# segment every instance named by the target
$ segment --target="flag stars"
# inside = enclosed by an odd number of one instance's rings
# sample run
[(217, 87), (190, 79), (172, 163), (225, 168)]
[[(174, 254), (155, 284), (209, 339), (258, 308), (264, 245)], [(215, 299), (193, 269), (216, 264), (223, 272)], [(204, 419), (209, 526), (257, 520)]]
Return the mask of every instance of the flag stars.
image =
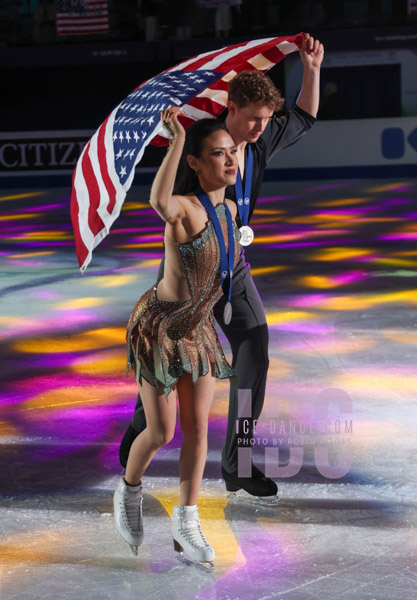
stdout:
[(215, 74), (204, 71), (190, 73), (180, 72), (165, 74), (159, 79), (146, 82), (138, 89), (132, 92), (119, 108), (114, 124), (113, 137), (114, 157), (115, 167), (120, 181), (123, 185), (132, 174), (137, 157), (141, 155), (143, 149), (156, 133), (155, 127), (159, 121), (159, 112), (175, 104), (182, 105), (201, 90), (202, 84), (208, 85), (204, 77), (207, 73), (213, 79)]

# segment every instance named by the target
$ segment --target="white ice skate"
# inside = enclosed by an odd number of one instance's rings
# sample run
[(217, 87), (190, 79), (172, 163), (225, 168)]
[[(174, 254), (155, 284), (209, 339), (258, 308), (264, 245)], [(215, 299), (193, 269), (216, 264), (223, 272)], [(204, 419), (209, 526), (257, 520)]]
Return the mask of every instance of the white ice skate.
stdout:
[[(178, 559), (186, 564), (192, 564), (208, 572), (214, 572), (213, 562), (215, 555), (214, 550), (204, 537), (200, 527), (200, 522), (197, 505), (185, 507), (178, 505), (173, 508), (172, 534), (174, 539), (174, 548), (178, 553)], [(188, 557), (184, 556), (183, 551), (187, 553)], [(204, 564), (208, 562), (208, 566)]]
[(138, 548), (141, 544), (143, 540), (142, 503), (142, 486), (141, 482), (138, 486), (128, 486), (122, 477), (119, 482), (114, 494), (114, 511), (115, 525), (118, 532), (125, 541), (129, 544), (134, 555), (138, 556)]

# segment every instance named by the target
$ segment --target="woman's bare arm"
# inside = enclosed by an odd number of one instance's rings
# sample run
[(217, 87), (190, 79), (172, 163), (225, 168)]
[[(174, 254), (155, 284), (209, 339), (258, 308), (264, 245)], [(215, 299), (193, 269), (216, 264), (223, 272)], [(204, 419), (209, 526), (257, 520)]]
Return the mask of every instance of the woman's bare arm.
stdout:
[(161, 118), (164, 125), (171, 137), (171, 141), (169, 149), (157, 173), (152, 185), (150, 197), (150, 203), (164, 221), (172, 224), (183, 217), (184, 210), (180, 200), (181, 196), (173, 196), (173, 192), (175, 180), (185, 140), (185, 131), (178, 119), (178, 115), (183, 112), (176, 106), (161, 112)]

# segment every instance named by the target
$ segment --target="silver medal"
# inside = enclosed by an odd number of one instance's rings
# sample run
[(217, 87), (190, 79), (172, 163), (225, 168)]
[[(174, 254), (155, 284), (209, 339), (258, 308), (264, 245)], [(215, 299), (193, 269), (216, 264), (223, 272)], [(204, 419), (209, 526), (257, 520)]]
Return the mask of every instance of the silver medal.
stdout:
[(242, 226), (239, 230), (240, 234), (240, 238), (239, 242), (242, 246), (246, 246), (250, 245), (253, 241), (254, 237), (254, 233), (251, 227), (247, 225), (246, 226)]
[(227, 325), (231, 322), (232, 314), (232, 307), (231, 302), (227, 302), (224, 308), (223, 316), (223, 320), (226, 325)]

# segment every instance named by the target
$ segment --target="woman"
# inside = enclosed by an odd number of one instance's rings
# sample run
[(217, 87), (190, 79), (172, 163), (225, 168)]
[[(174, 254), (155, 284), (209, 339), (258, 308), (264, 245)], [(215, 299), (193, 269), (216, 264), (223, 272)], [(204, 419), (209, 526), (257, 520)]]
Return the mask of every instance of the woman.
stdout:
[[(216, 334), (212, 309), (223, 293), (222, 288), (230, 295), (233, 269), (239, 258), (239, 235), (235, 224), (236, 204), (224, 198), (226, 186), (235, 184), (237, 169), (236, 148), (232, 139), (217, 119), (203, 119), (192, 125), (186, 133), (178, 120), (181, 109), (174, 107), (160, 113), (163, 123), (171, 137), (170, 148), (155, 178), (151, 191), (150, 203), (165, 222), (165, 256), (164, 277), (142, 296), (132, 312), (127, 329), (129, 360), (135, 371), (143, 401), (148, 426), (134, 441), (129, 454), (125, 477), (120, 480), (114, 498), (116, 528), (135, 553), (143, 538), (141, 509), (142, 493), (141, 478), (157, 450), (173, 438), (176, 419), (176, 398), (178, 394), (183, 440), (179, 462), (180, 484), (180, 504), (174, 507), (172, 530), (175, 550), (180, 552), (184, 549), (193, 561), (212, 563), (214, 551), (201, 532), (196, 502), (200, 487), (207, 454), (207, 431), (209, 410), (213, 399), (215, 378), (234, 377), (234, 372), (225, 359)], [(180, 160), (182, 161), (176, 188), (180, 194), (172, 195)], [(225, 319), (231, 319), (226, 310)]]

